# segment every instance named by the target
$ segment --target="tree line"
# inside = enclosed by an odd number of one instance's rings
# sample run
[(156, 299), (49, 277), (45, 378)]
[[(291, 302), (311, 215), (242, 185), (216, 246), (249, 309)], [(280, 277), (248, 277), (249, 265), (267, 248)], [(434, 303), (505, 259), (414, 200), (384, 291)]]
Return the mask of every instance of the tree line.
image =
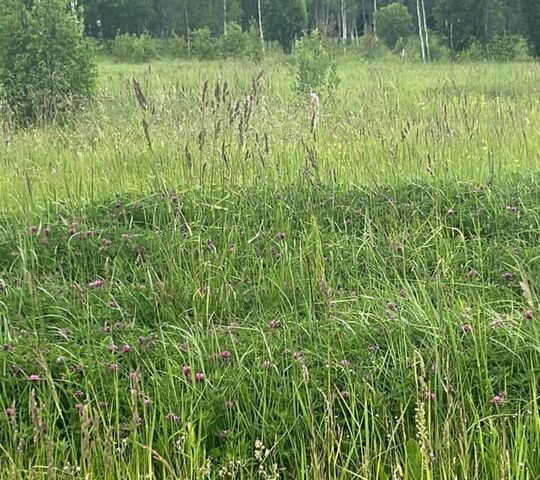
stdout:
[[(376, 12), (396, 0), (78, 0), (85, 13), (85, 30), (88, 35), (110, 40), (120, 33), (139, 34), (146, 32), (156, 36), (174, 34), (187, 37), (195, 30), (207, 27), (216, 37), (226, 32), (228, 23), (237, 23), (245, 30), (252, 28), (266, 41), (278, 41), (286, 52), (291, 50), (295, 40), (305, 32), (317, 29), (324, 35), (346, 43), (365, 34), (377, 34)], [(522, 35), (528, 39), (533, 53), (540, 56), (540, 0), (401, 0), (413, 18), (413, 26), (422, 38), (430, 32), (436, 33), (452, 50), (459, 52), (467, 49), (474, 43), (486, 44), (496, 36)]]

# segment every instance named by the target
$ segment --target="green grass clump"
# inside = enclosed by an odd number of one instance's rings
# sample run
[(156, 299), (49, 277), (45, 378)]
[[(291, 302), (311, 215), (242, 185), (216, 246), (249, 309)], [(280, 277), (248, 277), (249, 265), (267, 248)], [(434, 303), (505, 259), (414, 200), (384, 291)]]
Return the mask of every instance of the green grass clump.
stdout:
[[(316, 134), (311, 131), (308, 99), (293, 98), (284, 68), (270, 68), (254, 83), (258, 70), (249, 64), (236, 74), (221, 62), (192, 67), (189, 77), (177, 65), (161, 64), (144, 74), (141, 67), (102, 65), (100, 101), (76, 125), (21, 132), (6, 127), (7, 142), (1, 144), (0, 200), (0, 390), (0, 478), (51, 478), (418, 479), (535, 479), (540, 471), (540, 423), (537, 386), (540, 349), (538, 300), (540, 208), (539, 136), (533, 122), (538, 119), (537, 65), (501, 66), (373, 66), (370, 75), (361, 64), (341, 66), (341, 93), (321, 106)], [(137, 73), (149, 107), (141, 113), (127, 79)]]

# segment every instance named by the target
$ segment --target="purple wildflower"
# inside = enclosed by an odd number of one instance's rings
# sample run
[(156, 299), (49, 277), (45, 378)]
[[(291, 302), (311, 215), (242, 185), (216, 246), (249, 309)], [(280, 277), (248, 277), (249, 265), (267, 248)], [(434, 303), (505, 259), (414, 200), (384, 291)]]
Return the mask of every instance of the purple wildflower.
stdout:
[(221, 359), (225, 361), (230, 359), (231, 357), (231, 353), (229, 351), (225, 350), (221, 352), (220, 351), (220, 355)]

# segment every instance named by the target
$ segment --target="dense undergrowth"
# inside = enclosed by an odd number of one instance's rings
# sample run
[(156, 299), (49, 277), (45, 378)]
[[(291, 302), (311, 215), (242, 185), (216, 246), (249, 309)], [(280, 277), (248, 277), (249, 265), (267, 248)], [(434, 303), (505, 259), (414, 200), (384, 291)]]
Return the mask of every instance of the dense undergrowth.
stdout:
[(260, 478), (535, 478), (540, 468), (538, 398), (539, 333), (537, 313), (538, 245), (540, 178), (534, 174), (504, 178), (492, 185), (428, 183), (371, 188), (231, 189), (170, 191), (141, 197), (119, 196), (74, 210), (62, 203), (44, 213), (41, 225), (22, 225), (5, 217), (0, 235), (0, 311), (2, 339), (0, 401), (4, 410), (0, 432), (2, 477), (9, 478)]

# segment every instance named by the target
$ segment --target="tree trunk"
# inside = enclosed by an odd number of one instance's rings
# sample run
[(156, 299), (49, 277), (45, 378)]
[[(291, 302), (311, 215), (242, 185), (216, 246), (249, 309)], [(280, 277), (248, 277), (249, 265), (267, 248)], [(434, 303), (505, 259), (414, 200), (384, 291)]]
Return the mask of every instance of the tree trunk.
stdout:
[(377, 36), (376, 20), (377, 6), (377, 0), (374, 0), (374, 4), (373, 23), (373, 32), (376, 39)]
[(420, 2), (420, 0), (417, 0), (417, 9), (418, 25), (419, 33), (421, 48), (422, 57), (424, 64), (426, 61), (426, 55), (424, 42), (423, 27), (423, 23), (421, 15)]
[(224, 34), (227, 34), (227, 0), (223, 0), (223, 10), (224, 28)]
[(364, 35), (367, 34), (367, 24), (366, 9), (365, 0), (362, 0), (362, 10), (363, 28), (363, 33)]
[(423, 23), (425, 39), (425, 45), (426, 53), (428, 61), (430, 60), (430, 55), (429, 38), (428, 33), (426, 16), (425, 9), (425, 5), (424, 0), (421, 0), (422, 11), (423, 17)]
[(346, 44), (348, 39), (347, 22), (347, 12), (345, 4), (345, 0), (341, 0), (341, 9), (342, 31), (342, 42), (344, 45)]
[(261, 4), (261, 0), (258, 0), (258, 20), (260, 36), (262, 47), (263, 53), (265, 50), (264, 37), (263, 33), (262, 18)]

